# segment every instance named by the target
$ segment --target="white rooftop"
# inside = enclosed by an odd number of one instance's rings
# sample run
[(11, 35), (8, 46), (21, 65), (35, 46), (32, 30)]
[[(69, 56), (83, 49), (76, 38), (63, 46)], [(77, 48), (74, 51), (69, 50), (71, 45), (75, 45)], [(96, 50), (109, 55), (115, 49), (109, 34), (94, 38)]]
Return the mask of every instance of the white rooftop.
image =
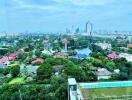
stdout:
[(119, 56), (120, 57), (126, 58), (127, 61), (132, 62), (132, 54), (124, 53), (120, 53)]
[(74, 85), (78, 83), (76, 81), (75, 78), (69, 78), (68, 81), (69, 85)]

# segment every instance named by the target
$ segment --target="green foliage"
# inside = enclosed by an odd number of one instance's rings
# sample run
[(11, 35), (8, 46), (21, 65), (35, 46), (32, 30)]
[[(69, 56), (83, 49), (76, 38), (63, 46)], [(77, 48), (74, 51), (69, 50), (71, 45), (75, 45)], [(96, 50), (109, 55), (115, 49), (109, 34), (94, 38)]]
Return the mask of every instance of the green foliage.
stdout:
[(132, 48), (131, 46), (128, 50), (128, 53), (131, 54), (132, 54)]
[(95, 59), (92, 57), (89, 58), (85, 60), (89, 63), (93, 63)]
[(3, 74), (5, 75), (9, 74), (10, 70), (10, 68), (6, 68), (4, 69), (3, 70)]
[(117, 59), (113, 60), (115, 64), (115, 65), (118, 69), (121, 65), (123, 65), (128, 61), (124, 58), (119, 58), (121, 59)]
[(31, 50), (28, 55), (30, 56), (28, 57), (32, 57), (33, 53)]
[(57, 100), (67, 100), (66, 96), (67, 97), (68, 96), (67, 91), (67, 84), (64, 84), (60, 86), (55, 92), (55, 97), (59, 99)]
[(53, 65), (61, 65), (63, 62), (64, 61), (60, 58), (53, 58), (49, 57), (51, 58), (47, 58), (46, 57), (45, 62), (50, 64)]
[(30, 48), (25, 48), (25, 52), (29, 52), (30, 50)]
[(37, 80), (42, 80), (50, 78), (52, 74), (53, 70), (52, 66), (50, 64), (44, 63), (46, 64), (42, 64), (37, 70)]
[(60, 75), (56, 76), (52, 76), (50, 82), (52, 86), (53, 89), (55, 90), (60, 87), (61, 84), (67, 83), (67, 75)]
[(91, 63), (87, 63), (85, 60), (82, 64), (82, 68), (86, 75), (86, 79), (84, 80), (89, 81), (97, 81), (97, 76), (95, 74), (96, 69)]
[(41, 52), (38, 48), (35, 52), (35, 54), (38, 58), (39, 57), (41, 56)]
[(61, 49), (59, 45), (60, 44), (54, 44), (53, 46), (53, 50), (55, 50), (59, 52), (60, 50), (61, 52)]
[(67, 75), (63, 74), (56, 76), (52, 76), (51, 78), (51, 82), (50, 82), (52, 87), (52, 91), (55, 91), (55, 98), (57, 98), (57, 100), (67, 100), (68, 95), (67, 92)]
[(93, 44), (93, 49), (92, 47), (93, 52), (102, 52), (103, 50), (100, 46), (94, 45)]
[(31, 63), (32, 59), (33, 58), (27, 57), (24, 61), (24, 63), (29, 64)]
[(123, 80), (128, 80), (132, 79), (132, 63), (131, 62), (127, 62), (125, 63), (120, 65), (119, 70), (120, 68), (120, 74), (119, 72), (120, 76), (120, 79)]
[(22, 62), (23, 61), (27, 58), (27, 54), (25, 53), (19, 53), (18, 58), (18, 60)]
[(79, 64), (83, 61), (80, 59), (76, 59), (72, 58), (74, 59), (71, 58), (70, 60), (77, 65), (81, 65)]
[(94, 66), (97, 67), (102, 67), (102, 61), (99, 59), (95, 59), (93, 63)]
[(110, 61), (106, 62), (106, 67), (108, 67), (114, 69), (115, 69), (115, 63), (113, 61)]
[(36, 62), (32, 65), (38, 65), (39, 66), (43, 64), (40, 62)]
[(3, 100), (22, 100), (20, 99), (25, 100), (67, 100), (67, 87), (65, 83), (61, 84), (60, 83), (60, 87), (55, 89), (54, 91), (52, 88), (52, 86), (48, 86), (44, 84), (38, 84), (40, 85), (34, 84), (24, 86), (26, 85), (5, 85), (0, 87), (0, 99)]
[(111, 80), (120, 80), (120, 75), (118, 74), (114, 74), (111, 76)]
[(51, 62), (55, 59), (51, 57), (47, 57), (45, 60), (45, 62), (51, 64)]
[(16, 100), (20, 100), (19, 96), (20, 96), (18, 91), (19, 91), (20, 86), (18, 85), (5, 85), (1, 87), (0, 90), (0, 99), (3, 100), (11, 100), (9, 99)]
[(4, 71), (4, 69), (2, 68), (0, 68), (0, 73), (3, 73)]
[(12, 77), (17, 77), (19, 75), (20, 71), (20, 66), (16, 64), (15, 65), (11, 67), (11, 73)]
[(8, 48), (4, 48), (0, 49), (0, 55), (2, 56), (6, 54), (8, 54), (9, 50)]
[(23, 66), (25, 67), (21, 70), (21, 73), (20, 73), (22, 77), (27, 77), (28, 73), (27, 67)]
[(69, 56), (72, 56), (77, 54), (78, 53), (74, 50), (69, 50), (68, 53)]
[(41, 53), (40, 57), (44, 59), (48, 58), (52, 58), (52, 56), (50, 55), (48, 55)]
[(73, 62), (70, 61), (64, 65), (64, 71), (68, 76), (76, 78), (77, 81), (84, 81), (86, 77), (86, 76), (83, 70), (78, 66), (73, 63)]

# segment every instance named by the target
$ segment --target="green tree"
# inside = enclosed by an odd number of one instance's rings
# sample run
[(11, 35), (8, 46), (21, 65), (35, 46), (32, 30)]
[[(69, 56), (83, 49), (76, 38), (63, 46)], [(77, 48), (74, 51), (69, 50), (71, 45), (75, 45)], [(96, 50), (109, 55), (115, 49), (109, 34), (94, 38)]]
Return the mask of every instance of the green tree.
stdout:
[(35, 54), (38, 58), (39, 57), (41, 56), (41, 52), (38, 48), (35, 52)]
[(12, 77), (17, 77), (19, 75), (20, 71), (20, 66), (16, 64), (15, 65), (11, 67), (11, 73)]
[(114, 62), (112, 61), (108, 61), (105, 66), (113, 70), (116, 68), (114, 67), (116, 67)]
[(77, 54), (78, 53), (74, 50), (69, 50), (68, 53), (69, 56), (72, 56)]
[(64, 61), (60, 58), (55, 58), (49, 57), (45, 59), (45, 62), (50, 64), (53, 65), (61, 65), (63, 62)]
[(132, 54), (132, 48), (131, 46), (128, 50), (128, 53)]
[(86, 81), (97, 81), (97, 76), (95, 74), (96, 70), (96, 66), (95, 68), (91, 63), (83, 62), (82, 67), (82, 68), (86, 75)]
[(37, 70), (37, 78), (38, 80), (42, 80), (50, 78), (52, 75), (53, 69), (51, 65), (46, 63), (44, 64), (42, 64)]
[(10, 70), (10, 68), (6, 68), (4, 69), (3, 70), (3, 74), (5, 75), (9, 74)]
[(84, 81), (86, 78), (86, 76), (83, 70), (78, 66), (73, 63), (73, 62), (70, 61), (64, 65), (64, 71), (68, 76), (76, 78), (77, 81)]
[(55, 92), (55, 96), (57, 99), (58, 100), (67, 100), (68, 95), (67, 92), (67, 84), (62, 84)]
[(67, 75), (65, 74), (61, 75), (63, 74), (56, 76), (52, 76), (51, 79), (50, 83), (52, 86), (53, 90), (55, 90), (60, 87), (61, 84), (63, 84), (67, 83)]
[(128, 69), (128, 79), (130, 79), (131, 81), (132, 77), (132, 62), (128, 62), (127, 61), (126, 66)]
[(22, 62), (27, 58), (27, 54), (25, 53), (19, 53), (18, 56), (18, 60)]
[(119, 72), (120, 76), (120, 79), (123, 80), (128, 80), (128, 68), (126, 68), (125, 64), (121, 64), (123, 65), (120, 65), (119, 70), (120, 68), (120, 74)]

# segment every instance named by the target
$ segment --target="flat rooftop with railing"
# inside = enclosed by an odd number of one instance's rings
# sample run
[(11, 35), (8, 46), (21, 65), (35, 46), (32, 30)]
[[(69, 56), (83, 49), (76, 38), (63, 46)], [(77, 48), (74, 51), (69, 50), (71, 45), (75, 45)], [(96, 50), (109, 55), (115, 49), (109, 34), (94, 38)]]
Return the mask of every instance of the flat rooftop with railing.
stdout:
[(118, 100), (116, 99), (125, 100), (132, 99), (132, 81), (118, 81), (114, 82), (103, 82), (87, 83), (78, 83), (78, 85), (82, 93), (84, 100)]

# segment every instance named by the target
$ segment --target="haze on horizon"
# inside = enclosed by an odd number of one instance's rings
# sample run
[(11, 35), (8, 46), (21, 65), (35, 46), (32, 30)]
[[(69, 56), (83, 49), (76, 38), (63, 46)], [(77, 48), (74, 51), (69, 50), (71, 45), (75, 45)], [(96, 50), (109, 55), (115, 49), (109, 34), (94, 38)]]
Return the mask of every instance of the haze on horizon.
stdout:
[(86, 21), (90, 20), (94, 25), (94, 30), (103, 30), (112, 31), (116, 30), (123, 31), (132, 31), (132, 10), (131, 3), (132, 5), (132, 0), (0, 0), (0, 32), (6, 31), (7, 32), (22, 32), (26, 31), (33, 32), (39, 31), (40, 32), (50, 32), (65, 31), (66, 28), (71, 28), (72, 24), (76, 28), (78, 27), (83, 30), (85, 26)]

